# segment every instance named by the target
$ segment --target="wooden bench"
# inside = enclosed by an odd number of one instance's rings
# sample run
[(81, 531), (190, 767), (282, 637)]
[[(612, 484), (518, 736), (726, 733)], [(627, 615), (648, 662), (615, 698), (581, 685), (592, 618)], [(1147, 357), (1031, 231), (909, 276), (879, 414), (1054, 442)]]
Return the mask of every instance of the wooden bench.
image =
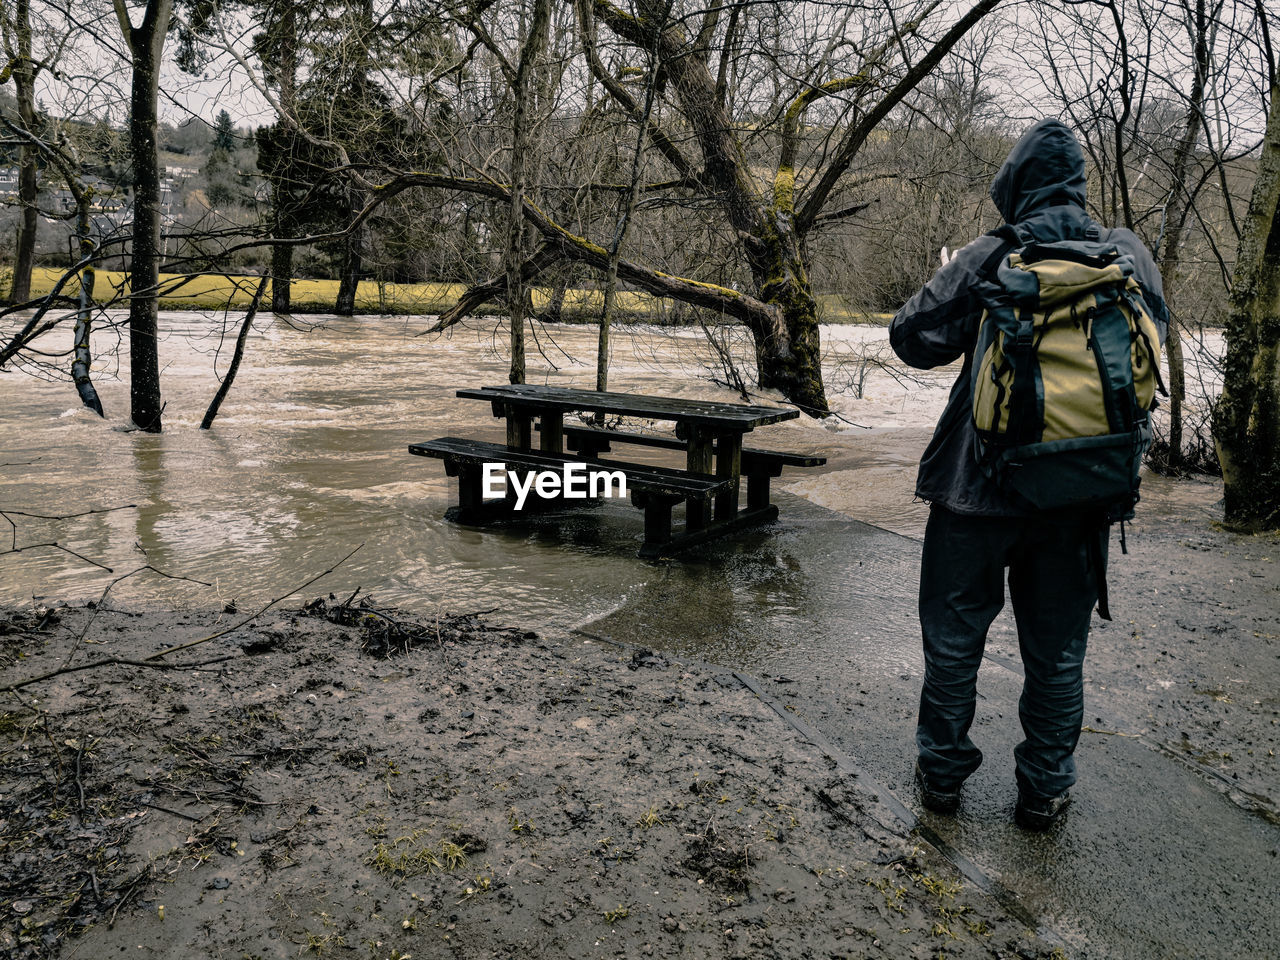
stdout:
[[(747, 481), (747, 510), (755, 510), (770, 505), (770, 480), (779, 476), (785, 466), (806, 467), (822, 466), (827, 462), (825, 457), (767, 450), (742, 446), (740, 454), (740, 471)], [(590, 457), (611, 451), (611, 443), (625, 443), (681, 451), (687, 450), (687, 442), (679, 438), (587, 427), (563, 426), (562, 432), (565, 443), (569, 449)]]
[[(447, 436), (408, 447), (410, 453), (443, 460), (447, 476), (458, 477), (459, 506), (449, 516), (462, 523), (483, 524), (514, 517), (514, 494), (509, 488), (505, 500), (483, 500), (483, 463), (504, 463), (509, 469), (530, 471), (561, 470), (568, 463), (583, 463), (589, 468), (623, 472), (632, 503), (644, 511), (644, 541), (639, 554), (644, 557), (656, 557), (702, 542), (713, 532), (705, 525), (706, 510), (687, 509), (685, 528), (678, 536), (672, 530), (672, 510), (676, 503), (707, 504), (729, 485), (729, 480), (715, 476), (641, 464), (601, 460), (589, 454), (566, 455), (540, 451), (514, 451), (502, 444)], [(531, 491), (529, 506), (565, 505), (563, 498), (544, 500)], [(762, 514), (777, 508), (766, 506), (765, 510), (743, 515), (742, 525), (768, 519)], [(722, 524), (714, 529), (715, 536), (725, 531)]]

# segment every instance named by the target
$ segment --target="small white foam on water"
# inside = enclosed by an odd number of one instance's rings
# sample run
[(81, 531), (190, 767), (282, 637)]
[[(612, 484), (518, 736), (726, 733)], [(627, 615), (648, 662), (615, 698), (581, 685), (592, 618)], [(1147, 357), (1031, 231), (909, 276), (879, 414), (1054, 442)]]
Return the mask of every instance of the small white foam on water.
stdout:
[(446, 488), (448, 478), (432, 476), (421, 481), (392, 482), (355, 489), (340, 490), (329, 488), (331, 492), (337, 493), (356, 501), (377, 501), (410, 497), (421, 497), (426, 489), (431, 487)]

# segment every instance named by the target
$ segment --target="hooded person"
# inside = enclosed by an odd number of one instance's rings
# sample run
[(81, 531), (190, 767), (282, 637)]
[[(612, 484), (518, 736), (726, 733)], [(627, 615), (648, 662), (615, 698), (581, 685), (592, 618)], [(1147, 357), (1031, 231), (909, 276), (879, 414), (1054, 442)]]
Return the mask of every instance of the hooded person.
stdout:
[[(995, 233), (980, 237), (956, 252), (895, 316), (890, 325), (890, 344), (904, 363), (926, 369), (965, 359), (920, 465), (915, 495), (931, 504), (922, 557), (919, 609), (926, 664), (918, 723), (916, 776), (926, 808), (948, 814), (957, 810), (962, 782), (979, 767), (983, 755), (969, 736), (976, 705), (976, 681), (988, 629), (1005, 602), (1005, 568), (1026, 677), (1018, 708), (1025, 738), (1014, 750), (1018, 796), (1014, 820), (1027, 829), (1047, 829), (1065, 812), (1076, 776), (1074, 755), (1083, 716), (1083, 663), (1091, 618), (1107, 559), (1104, 522), (1073, 514), (1039, 514), (1009, 498), (981, 469), (974, 454), (971, 371), (980, 315), (970, 291), (988, 261), (1009, 244)], [(1131, 257), (1145, 303), (1163, 342), (1168, 321), (1159, 272), (1148, 250), (1130, 230), (1104, 228), (1085, 213), (1086, 166), (1080, 144), (1062, 122), (1048, 118), (1033, 125), (1015, 145), (993, 180), (989, 196), (1022, 245), (1084, 239), (1106, 242)]]

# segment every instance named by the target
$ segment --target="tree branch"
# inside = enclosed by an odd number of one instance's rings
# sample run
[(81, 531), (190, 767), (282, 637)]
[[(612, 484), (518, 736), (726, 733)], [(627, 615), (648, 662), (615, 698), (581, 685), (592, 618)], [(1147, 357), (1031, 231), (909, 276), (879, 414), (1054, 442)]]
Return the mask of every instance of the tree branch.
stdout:
[(811, 228), (840, 178), (846, 171), (868, 136), (893, 108), (927, 76), (968, 31), (997, 6), (1000, 0), (980, 0), (950, 28), (918, 62), (909, 68), (901, 79), (886, 93), (882, 99), (845, 132), (832, 161), (799, 207), (796, 219), (796, 230), (802, 235)]
[[(440, 332), (466, 318), (478, 307), (504, 294), (507, 289), (508, 282), (505, 274), (473, 286), (464, 293), (455, 306), (439, 316), (435, 324), (419, 335)], [(552, 244), (543, 244), (533, 255), (521, 265), (521, 285), (534, 279), (546, 269), (563, 258), (561, 251)]]
[[(619, 81), (606, 70), (599, 57), (595, 39), (594, 18), (590, 0), (578, 0), (580, 35), (588, 64), (592, 72), (609, 94), (616, 99), (638, 124), (644, 120), (645, 112)], [(648, 123), (650, 139), (662, 154), (680, 174), (684, 185), (697, 186), (697, 173), (679, 148), (659, 125), (649, 118)]]

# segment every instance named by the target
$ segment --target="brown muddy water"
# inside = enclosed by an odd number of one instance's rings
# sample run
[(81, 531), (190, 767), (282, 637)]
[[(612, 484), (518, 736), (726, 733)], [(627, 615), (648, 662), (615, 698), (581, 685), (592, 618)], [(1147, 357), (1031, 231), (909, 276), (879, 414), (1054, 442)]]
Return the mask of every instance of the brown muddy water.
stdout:
[[(96, 598), (114, 577), (144, 565), (211, 583), (211, 588), (139, 573), (111, 589), (116, 603), (259, 603), (294, 588), (362, 543), (360, 551), (326, 582), (334, 589), (362, 587), (382, 600), (418, 610), (497, 608), (498, 615), (538, 626), (565, 626), (591, 619), (619, 604), (651, 568), (637, 561), (625, 540), (639, 536), (639, 511), (618, 503), (622, 524), (600, 521), (600, 511), (587, 511), (570, 544), (549, 548), (546, 535), (517, 530), (480, 533), (442, 520), (453, 491), (440, 462), (409, 456), (407, 444), (447, 434), (500, 438), (501, 426), (485, 404), (455, 398), (456, 388), (505, 381), (507, 362), (500, 331), (488, 323), (456, 328), (450, 336), (418, 337), (428, 318), (335, 318), (303, 326), (278, 318), (265, 320), (249, 342), (244, 364), (212, 431), (197, 428), (231, 355), (220, 315), (162, 314), (162, 388), (166, 404), (164, 433), (152, 436), (128, 429), (127, 348), (100, 334), (95, 379), (109, 417), (105, 422), (80, 406), (70, 384), (29, 367), (0, 374), (0, 508), (55, 516), (133, 504), (137, 507), (55, 522), (17, 517), (17, 545), (53, 540), (115, 570), (112, 575), (53, 548), (0, 557), (0, 603)], [(623, 328), (615, 338), (612, 386), (619, 390), (732, 399), (735, 394), (706, 381), (718, 364), (702, 332)], [(584, 326), (543, 328), (530, 358), (530, 380), (589, 386), (594, 379), (594, 332)], [(809, 421), (770, 432), (771, 442), (807, 449), (839, 435)], [(63, 345), (48, 336), (39, 346), (51, 351)], [(867, 330), (867, 338), (883, 340), (883, 330)]]
[[(358, 546), (360, 551), (314, 591), (363, 589), (383, 601), (423, 612), (495, 609), (495, 616), (537, 628), (578, 626), (617, 608), (663, 568), (636, 560), (641, 514), (622, 502), (541, 527), (478, 531), (443, 521), (453, 491), (440, 463), (408, 455), (407, 444), (449, 434), (501, 439), (502, 426), (483, 403), (455, 398), (456, 388), (506, 381), (505, 331), (495, 320), (474, 321), (443, 336), (420, 336), (430, 318), (261, 319), (249, 342), (244, 364), (212, 431), (197, 428), (229, 360), (236, 317), (193, 313), (164, 313), (161, 350), (165, 430), (156, 436), (128, 429), (127, 347), (110, 331), (97, 334), (94, 378), (109, 416), (105, 422), (80, 406), (67, 379), (29, 366), (0, 372), (0, 509), (52, 515), (137, 505), (56, 522), (15, 516), (17, 546), (53, 540), (114, 570), (111, 574), (54, 548), (40, 548), (0, 557), (0, 603), (95, 599), (115, 577), (149, 564), (169, 573), (208, 582), (208, 587), (141, 572), (112, 587), (117, 604), (255, 605), (292, 590)], [(763, 428), (750, 439), (759, 445), (821, 453), (831, 458), (826, 470), (785, 477), (778, 487), (840, 512), (910, 535), (920, 531), (924, 511), (910, 500), (915, 461), (942, 406), (955, 369), (909, 373), (892, 363), (883, 327), (826, 327), (824, 370), (838, 417), (821, 422), (808, 418)], [(610, 387), (619, 390), (733, 401), (722, 362), (702, 330), (619, 327), (614, 336)], [(596, 331), (589, 327), (548, 325), (530, 342), (529, 381), (593, 386)], [(746, 370), (750, 348), (740, 330), (715, 334)], [(58, 330), (38, 344), (46, 351), (64, 350), (71, 331)], [(766, 390), (756, 402), (781, 402)]]

